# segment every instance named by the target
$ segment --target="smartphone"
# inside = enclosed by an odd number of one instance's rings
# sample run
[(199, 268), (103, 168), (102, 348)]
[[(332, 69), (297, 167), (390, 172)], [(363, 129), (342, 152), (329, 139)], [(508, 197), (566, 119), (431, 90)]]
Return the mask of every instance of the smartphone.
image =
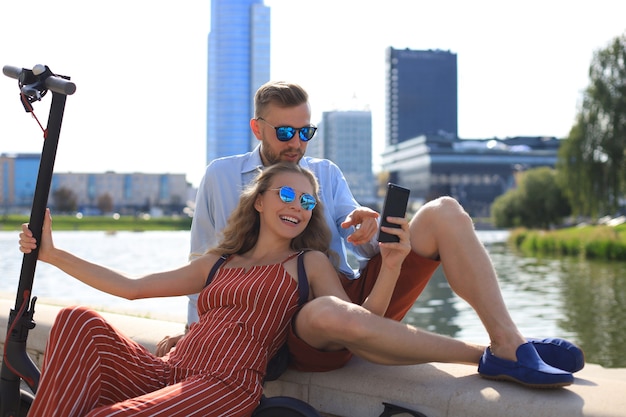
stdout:
[[(393, 183), (388, 183), (386, 196), (383, 207), (381, 222), (381, 226), (400, 228), (399, 225), (390, 223), (387, 221), (387, 217), (405, 217), (410, 190)], [(378, 241), (381, 242), (398, 242), (400, 239), (396, 236), (379, 230)]]

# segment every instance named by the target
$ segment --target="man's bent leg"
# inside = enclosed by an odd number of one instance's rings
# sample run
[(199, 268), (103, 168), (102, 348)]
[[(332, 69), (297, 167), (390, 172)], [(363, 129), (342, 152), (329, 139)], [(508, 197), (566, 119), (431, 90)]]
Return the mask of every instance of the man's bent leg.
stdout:
[(413, 251), (426, 257), (439, 256), (446, 277), (453, 291), (470, 304), (478, 315), (490, 336), (492, 351), (499, 357), (512, 360), (516, 360), (516, 350), (525, 340), (514, 323), (507, 309), (501, 294), (495, 270), (486, 250), (476, 234), (472, 220), (457, 201), (448, 197), (443, 197), (428, 203), (421, 208), (410, 222), (411, 243)]

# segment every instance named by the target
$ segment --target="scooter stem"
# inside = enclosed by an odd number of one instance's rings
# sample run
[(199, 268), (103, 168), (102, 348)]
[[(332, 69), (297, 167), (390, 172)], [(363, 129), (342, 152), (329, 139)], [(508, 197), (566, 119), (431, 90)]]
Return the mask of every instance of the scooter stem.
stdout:
[[(0, 374), (0, 417), (17, 416), (21, 398), (20, 387), (22, 379), (35, 394), (38, 388), (40, 372), (27, 353), (26, 344), (29, 331), (35, 327), (33, 317), (36, 298), (31, 301), (31, 295), (38, 254), (37, 249), (32, 252), (23, 256), (22, 265), (16, 300), (15, 307), (10, 313), (4, 352)], [(50, 108), (47, 126), (47, 135), (44, 142), (29, 223), (29, 227), (37, 241), (41, 240), (43, 223), (51, 184), (54, 165), (67, 94), (53, 92), (52, 102)]]

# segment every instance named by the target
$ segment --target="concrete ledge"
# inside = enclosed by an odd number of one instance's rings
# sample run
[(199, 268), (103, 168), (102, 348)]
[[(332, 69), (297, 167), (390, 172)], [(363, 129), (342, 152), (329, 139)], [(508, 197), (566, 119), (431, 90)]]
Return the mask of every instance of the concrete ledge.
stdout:
[(265, 388), (267, 396), (284, 395), (300, 398), (319, 410), (332, 415), (357, 417), (379, 417), (383, 411), (383, 402), (399, 405), (422, 413), (428, 417), (498, 416), (517, 417), (534, 417), (545, 416), (556, 417), (587, 416), (624, 417), (626, 412), (626, 369), (606, 369), (596, 365), (587, 365), (581, 372), (577, 373), (574, 385), (558, 390), (540, 390), (525, 388), (513, 383), (489, 381), (479, 377), (474, 366), (436, 363), (410, 366), (393, 367), (377, 365), (355, 358), (343, 369), (325, 373), (302, 373), (289, 371), (278, 381), (268, 383)]
[[(479, 377), (474, 366), (435, 363), (411, 366), (394, 367), (377, 365), (355, 358), (344, 369), (323, 373), (304, 373), (288, 371), (278, 380), (266, 384), (266, 396), (286, 395), (304, 400), (326, 416), (355, 417), (379, 417), (383, 411), (383, 402), (399, 405), (422, 413), (428, 417), (500, 416), (515, 417), (537, 417), (541, 416), (562, 417), (580, 416), (615, 417), (626, 415), (626, 369), (606, 369), (596, 365), (588, 365), (576, 375), (575, 384), (564, 389), (550, 390), (528, 389), (512, 383), (488, 381)], [(157, 342), (165, 336), (182, 332), (184, 324), (109, 313), (101, 313), (113, 324), (153, 352)], [(29, 353), (40, 366), (49, 330), (60, 307), (37, 303), (35, 315), (37, 326), (29, 333), (28, 346)], [(13, 302), (0, 299), (0, 341), (4, 344), (8, 313), (14, 307)]]

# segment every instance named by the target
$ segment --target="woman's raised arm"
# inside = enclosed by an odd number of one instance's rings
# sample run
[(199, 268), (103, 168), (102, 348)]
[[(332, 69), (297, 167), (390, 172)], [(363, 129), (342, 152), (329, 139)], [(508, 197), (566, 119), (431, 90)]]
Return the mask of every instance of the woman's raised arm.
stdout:
[[(39, 247), (38, 260), (48, 263), (92, 287), (110, 294), (128, 299), (187, 295), (201, 291), (204, 285), (204, 281), (211, 267), (219, 256), (210, 254), (196, 259), (188, 264), (173, 270), (135, 277), (85, 260), (69, 252), (55, 247), (52, 236), (52, 219), (48, 208), (44, 221), (42, 232), (42, 241)], [(27, 224), (23, 224), (19, 239), (20, 251), (24, 253), (30, 253), (38, 246)]]

